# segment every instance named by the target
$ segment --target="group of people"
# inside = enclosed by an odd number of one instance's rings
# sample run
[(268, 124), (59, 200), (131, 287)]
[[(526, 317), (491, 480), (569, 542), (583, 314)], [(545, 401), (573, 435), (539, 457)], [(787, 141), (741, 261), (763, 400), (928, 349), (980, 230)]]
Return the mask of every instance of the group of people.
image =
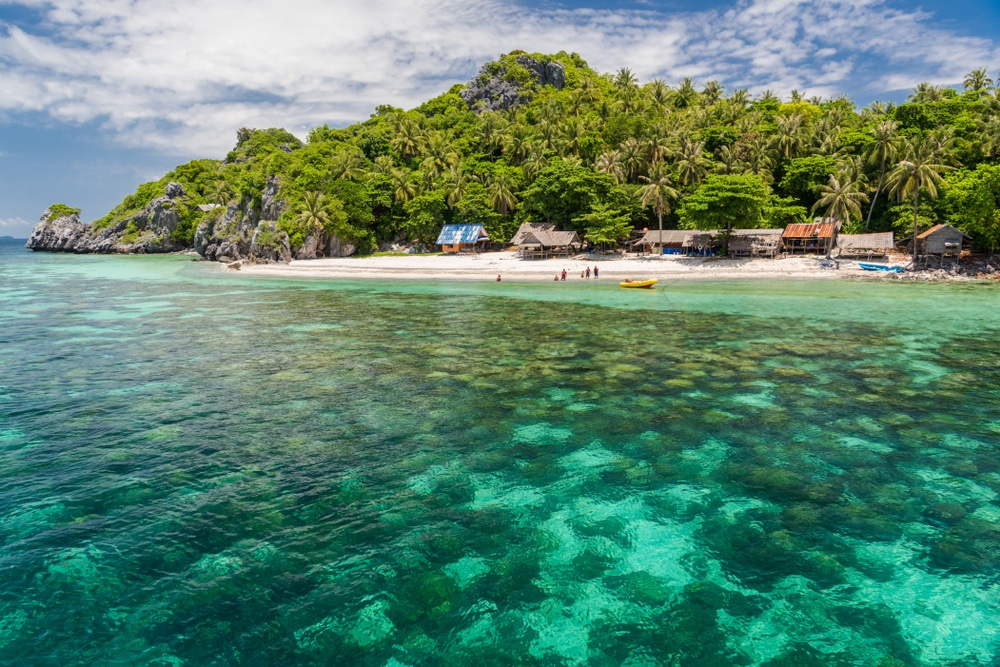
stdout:
[[(588, 265), (581, 273), (581, 279), (590, 279), (592, 273), (594, 279), (598, 279), (599, 275), (599, 267), (595, 265), (592, 270)], [(554, 280), (557, 281), (566, 281), (568, 273), (564, 268), (560, 274), (556, 274)], [(501, 282), (501, 275), (498, 274), (496, 278), (496, 282)]]
[[(592, 270), (588, 265), (581, 273), (581, 279), (590, 279), (593, 272), (593, 279), (599, 278), (599, 267), (595, 265)], [(568, 273), (564, 268), (560, 274), (556, 274), (554, 281), (566, 281)]]

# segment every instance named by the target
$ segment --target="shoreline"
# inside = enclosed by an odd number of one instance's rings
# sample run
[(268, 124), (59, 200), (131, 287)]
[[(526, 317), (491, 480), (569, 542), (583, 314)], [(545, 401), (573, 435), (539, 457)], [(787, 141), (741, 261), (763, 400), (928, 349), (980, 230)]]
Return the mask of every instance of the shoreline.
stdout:
[(579, 255), (575, 257), (521, 260), (513, 250), (465, 255), (410, 255), (367, 257), (327, 258), (311, 260), (294, 260), (288, 264), (260, 264), (222, 265), (225, 270), (235, 270), (254, 275), (277, 277), (344, 279), (445, 280), (495, 282), (498, 274), (504, 282), (550, 282), (565, 269), (567, 282), (589, 280), (579, 274), (588, 267), (599, 267), (600, 281), (613, 282), (654, 278), (661, 280), (822, 280), (860, 278), (880, 280), (892, 275), (861, 270), (855, 260), (827, 260), (822, 257), (802, 256), (773, 259), (730, 259), (710, 257), (650, 256)]

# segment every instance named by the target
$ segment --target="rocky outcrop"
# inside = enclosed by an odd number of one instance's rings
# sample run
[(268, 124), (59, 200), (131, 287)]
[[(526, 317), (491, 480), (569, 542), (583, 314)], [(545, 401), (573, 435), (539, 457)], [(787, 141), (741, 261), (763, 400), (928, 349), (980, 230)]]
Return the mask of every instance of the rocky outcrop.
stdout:
[(354, 254), (357, 249), (357, 244), (341, 239), (334, 234), (329, 240), (327, 247), (327, 256), (332, 257), (347, 257)]
[(78, 214), (64, 215), (54, 214), (51, 208), (46, 210), (33, 230), (25, 246), (33, 250), (82, 253), (111, 254), (115, 253), (134, 254), (175, 252), (184, 248), (183, 244), (174, 241), (171, 236), (181, 219), (176, 208), (179, 200), (186, 194), (180, 184), (171, 182), (166, 186), (164, 195), (149, 202), (141, 211), (101, 228), (80, 221)]
[[(493, 111), (505, 109), (525, 104), (531, 100), (533, 94), (531, 87), (517, 81), (510, 75), (508, 67), (500, 62), (495, 61), (483, 65), (478, 75), (459, 93), (470, 109), (481, 111)], [(561, 90), (567, 83), (563, 64), (555, 61), (543, 62), (525, 55), (518, 55), (514, 61), (529, 72), (534, 86), (551, 86)]]
[(249, 256), (251, 261), (261, 263), (289, 263), (292, 257), (289, 238), (287, 233), (278, 230), (274, 222), (261, 221), (254, 233), (250, 243)]

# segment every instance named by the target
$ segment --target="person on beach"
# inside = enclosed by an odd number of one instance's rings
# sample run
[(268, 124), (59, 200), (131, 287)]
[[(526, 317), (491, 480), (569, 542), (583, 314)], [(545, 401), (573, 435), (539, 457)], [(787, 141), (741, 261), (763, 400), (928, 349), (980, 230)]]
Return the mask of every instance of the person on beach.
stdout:
[(585, 274), (586, 272), (586, 279), (589, 279), (591, 274), (591, 270), (589, 266), (586, 268)]
[(563, 268), (561, 275), (561, 280), (564, 281), (566, 280), (567, 276), (567, 271), (564, 269)]
[(594, 280), (598, 279), (599, 274), (599, 270), (598, 266), (595, 265), (594, 269), (593, 270)]
[(502, 275), (498, 274), (496, 280), (496, 282), (501, 282), (501, 276)]
[(581, 271), (581, 278), (582, 280), (585, 276), (584, 271)]
[(560, 277), (557, 273), (554, 278), (554, 281), (558, 282), (560, 279)]

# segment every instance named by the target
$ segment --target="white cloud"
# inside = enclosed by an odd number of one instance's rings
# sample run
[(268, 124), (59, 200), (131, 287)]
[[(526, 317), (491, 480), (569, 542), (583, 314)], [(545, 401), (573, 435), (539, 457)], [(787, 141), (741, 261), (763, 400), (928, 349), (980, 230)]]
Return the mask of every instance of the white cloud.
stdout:
[(31, 228), (33, 224), (19, 217), (14, 217), (10, 218), (0, 218), (0, 230), (9, 231), (9, 228), (17, 228), (18, 231)]
[[(4, 80), (0, 112), (42, 112), (60, 120), (78, 123), (98, 119), (120, 143), (187, 155), (219, 155), (231, 147), (236, 127), (283, 126), (303, 136), (308, 128), (324, 123), (343, 124), (363, 119), (381, 102), (409, 108), (471, 77), (482, 62), (515, 48), (542, 52), (577, 51), (602, 72), (629, 65), (642, 79), (717, 78), (728, 86), (828, 96), (847, 90), (880, 92), (911, 87), (923, 79), (952, 84), (973, 67), (1000, 60), (997, 42), (935, 28), (930, 15), (893, 9), (882, 0), (742, 0), (726, 10), (667, 15), (653, 10), (565, 10), (522, 7), (497, 0), (369, 0), (362, 4), (323, 0), (245, 0), (238, 5), (217, 0), (7, 0), (6, 4), (28, 6), (42, 12), (45, 20), (37, 26), (0, 24), (0, 79)], [(861, 63), (875, 63), (873, 76), (860, 72)]]

